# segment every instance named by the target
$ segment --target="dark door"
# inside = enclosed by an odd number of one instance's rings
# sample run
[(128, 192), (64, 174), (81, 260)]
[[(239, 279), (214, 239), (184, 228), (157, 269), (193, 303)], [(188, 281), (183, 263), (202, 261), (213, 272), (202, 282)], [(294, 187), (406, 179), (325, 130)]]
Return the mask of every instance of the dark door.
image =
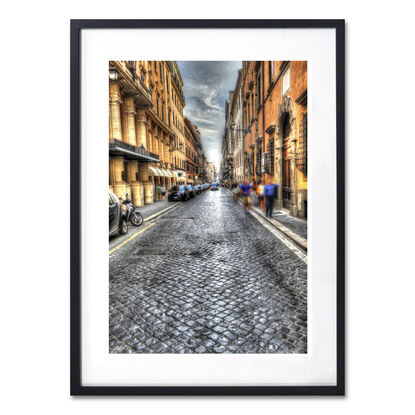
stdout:
[(289, 116), (290, 115), (286, 114), (283, 124), (283, 155), (282, 178), (282, 189), (283, 207), (290, 210), (291, 200), (291, 157), (290, 128), (290, 123)]
[(117, 202), (115, 198), (112, 194), (109, 194), (109, 233), (110, 233), (115, 229), (113, 228), (118, 228), (118, 206)]

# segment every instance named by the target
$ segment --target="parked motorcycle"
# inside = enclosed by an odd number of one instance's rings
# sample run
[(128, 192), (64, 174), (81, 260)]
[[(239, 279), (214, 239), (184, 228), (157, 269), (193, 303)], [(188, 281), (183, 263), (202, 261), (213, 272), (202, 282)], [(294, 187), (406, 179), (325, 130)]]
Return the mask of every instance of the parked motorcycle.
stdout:
[(131, 199), (126, 199), (121, 203), (126, 206), (127, 212), (126, 211), (127, 218), (127, 222), (129, 221), (135, 226), (140, 226), (143, 222), (144, 218), (132, 202)]

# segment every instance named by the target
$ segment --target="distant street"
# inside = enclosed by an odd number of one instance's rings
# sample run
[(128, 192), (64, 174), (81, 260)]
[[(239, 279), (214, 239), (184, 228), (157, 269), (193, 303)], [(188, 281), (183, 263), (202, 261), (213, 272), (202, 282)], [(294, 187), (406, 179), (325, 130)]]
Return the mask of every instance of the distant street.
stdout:
[(184, 203), (152, 221), (146, 222), (139, 228), (131, 228), (127, 237), (139, 231), (139, 235), (117, 247), (117, 239), (111, 241), (112, 252), (110, 258), (109, 348), (111, 353), (307, 353), (307, 264), (291, 249), (250, 214), (245, 214), (241, 205), (233, 200), (225, 189), (217, 191), (207, 191)]

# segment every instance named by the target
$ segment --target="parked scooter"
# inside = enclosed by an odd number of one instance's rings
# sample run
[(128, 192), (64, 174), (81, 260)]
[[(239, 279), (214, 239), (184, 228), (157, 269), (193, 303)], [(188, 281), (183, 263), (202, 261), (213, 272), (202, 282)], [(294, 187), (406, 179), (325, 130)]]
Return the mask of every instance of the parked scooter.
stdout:
[(127, 218), (127, 222), (129, 221), (135, 226), (140, 226), (143, 222), (143, 217), (141, 214), (132, 202), (131, 199), (126, 198), (123, 202), (122, 200), (122, 204), (126, 206), (127, 210), (126, 214)]

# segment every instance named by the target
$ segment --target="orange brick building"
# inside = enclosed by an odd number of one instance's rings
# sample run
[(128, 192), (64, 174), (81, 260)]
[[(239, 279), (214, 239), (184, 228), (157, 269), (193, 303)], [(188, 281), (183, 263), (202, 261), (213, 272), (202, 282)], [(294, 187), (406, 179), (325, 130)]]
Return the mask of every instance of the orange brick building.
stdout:
[(293, 216), (307, 218), (307, 61), (244, 61), (242, 71), (243, 120), (242, 124), (244, 156), (244, 177), (251, 181), (267, 180), (280, 185), (279, 195), (276, 201), (276, 208), (287, 208)]

